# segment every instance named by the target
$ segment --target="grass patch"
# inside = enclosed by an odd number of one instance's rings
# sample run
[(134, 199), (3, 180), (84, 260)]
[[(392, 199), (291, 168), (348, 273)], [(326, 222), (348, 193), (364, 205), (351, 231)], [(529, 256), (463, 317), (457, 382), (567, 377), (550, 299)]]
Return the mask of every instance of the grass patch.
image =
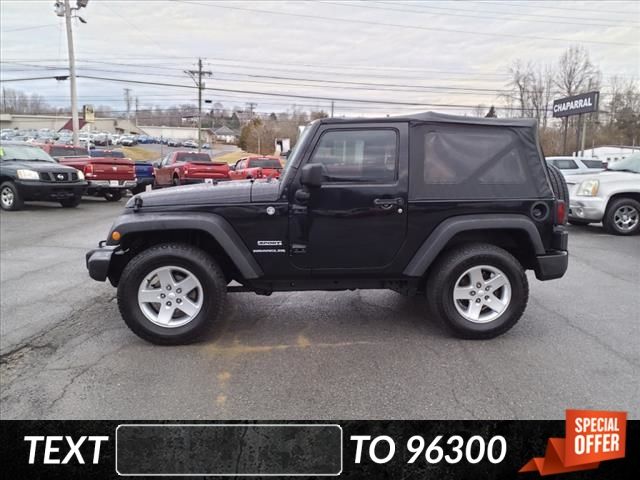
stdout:
[(135, 161), (151, 161), (156, 160), (160, 158), (160, 153), (149, 150), (142, 147), (123, 147), (122, 149), (125, 155), (129, 158)]

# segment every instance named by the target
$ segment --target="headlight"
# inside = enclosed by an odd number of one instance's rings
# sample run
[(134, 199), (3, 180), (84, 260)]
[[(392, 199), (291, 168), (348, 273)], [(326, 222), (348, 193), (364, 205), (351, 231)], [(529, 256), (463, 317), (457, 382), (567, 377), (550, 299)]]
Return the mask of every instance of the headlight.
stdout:
[(39, 176), (38, 172), (32, 170), (24, 169), (18, 169), (17, 171), (17, 175), (19, 179), (30, 180), (39, 180)]
[(576, 193), (579, 196), (593, 196), (597, 195), (599, 187), (599, 180), (584, 180), (579, 186)]
[(77, 171), (78, 180), (84, 180), (85, 178), (84, 173), (82, 171), (78, 170)]

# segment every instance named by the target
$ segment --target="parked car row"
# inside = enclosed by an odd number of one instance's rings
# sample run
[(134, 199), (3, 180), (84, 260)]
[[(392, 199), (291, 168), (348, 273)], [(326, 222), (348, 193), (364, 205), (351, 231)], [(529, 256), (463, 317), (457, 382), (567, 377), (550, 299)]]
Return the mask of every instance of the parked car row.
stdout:
[(568, 214), (568, 222), (579, 227), (602, 222), (604, 229), (609, 233), (617, 235), (631, 235), (640, 233), (640, 152), (628, 157), (609, 163), (597, 159), (567, 156), (546, 157), (547, 163), (556, 167), (562, 172), (569, 190), (570, 202)]

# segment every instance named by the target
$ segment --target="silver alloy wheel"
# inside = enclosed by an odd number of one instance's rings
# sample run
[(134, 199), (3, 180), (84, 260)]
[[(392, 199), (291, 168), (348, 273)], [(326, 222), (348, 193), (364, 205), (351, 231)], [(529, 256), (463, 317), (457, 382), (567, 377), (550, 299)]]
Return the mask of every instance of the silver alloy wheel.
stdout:
[(637, 209), (632, 206), (628, 205), (621, 205), (614, 213), (614, 222), (619, 230), (626, 232), (634, 230), (637, 226), (640, 221), (640, 213)]
[(506, 275), (499, 269), (493, 266), (485, 265), (480, 265), (469, 268), (458, 278), (454, 286), (453, 293), (454, 304), (459, 314), (465, 319), (474, 323), (487, 323), (498, 319), (507, 309), (510, 303), (512, 290), (510, 282)]
[(167, 328), (176, 328), (187, 324), (193, 320), (202, 309), (203, 301), (203, 291), (201, 283), (194, 274), (182, 267), (172, 266), (165, 266), (156, 269), (145, 276), (138, 289), (138, 304), (145, 317), (156, 325)]
[(13, 192), (11, 188), (7, 186), (5, 186), (0, 194), (0, 200), (4, 206), (8, 208), (12, 207), (13, 204), (15, 200), (15, 197)]

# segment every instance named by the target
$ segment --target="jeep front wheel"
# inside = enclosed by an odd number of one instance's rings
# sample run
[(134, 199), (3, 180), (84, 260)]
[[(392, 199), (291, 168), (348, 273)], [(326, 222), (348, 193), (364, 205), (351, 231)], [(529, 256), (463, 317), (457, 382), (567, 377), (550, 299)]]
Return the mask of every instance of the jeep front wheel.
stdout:
[(221, 269), (212, 257), (203, 251), (188, 245), (171, 243), (154, 246), (134, 257), (124, 269), (118, 287), (118, 304), (122, 315), (129, 328), (140, 337), (152, 343), (169, 345), (191, 343), (197, 340), (215, 321), (222, 314), (226, 293), (226, 281)]
[(522, 316), (528, 300), (528, 283), (524, 270), (518, 261), (510, 253), (496, 246), (485, 244), (473, 244), (460, 247), (445, 254), (432, 268), (427, 283), (427, 297), (432, 310), (456, 336), (468, 339), (486, 339), (498, 336), (512, 328)]

